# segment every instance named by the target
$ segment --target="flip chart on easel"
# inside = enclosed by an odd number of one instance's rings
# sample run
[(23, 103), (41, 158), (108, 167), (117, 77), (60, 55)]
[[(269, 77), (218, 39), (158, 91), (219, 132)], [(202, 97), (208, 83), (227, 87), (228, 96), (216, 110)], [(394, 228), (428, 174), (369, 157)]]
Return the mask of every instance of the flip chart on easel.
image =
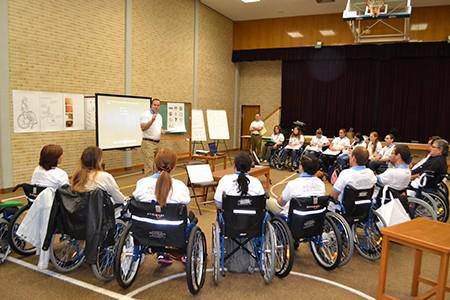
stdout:
[(209, 135), (210, 139), (215, 140), (229, 140), (230, 138), (228, 126), (227, 116), (225, 110), (207, 110), (207, 118)]
[(205, 126), (203, 112), (202, 110), (193, 109), (192, 112), (192, 141), (200, 141), (198, 142), (206, 141), (207, 139)]

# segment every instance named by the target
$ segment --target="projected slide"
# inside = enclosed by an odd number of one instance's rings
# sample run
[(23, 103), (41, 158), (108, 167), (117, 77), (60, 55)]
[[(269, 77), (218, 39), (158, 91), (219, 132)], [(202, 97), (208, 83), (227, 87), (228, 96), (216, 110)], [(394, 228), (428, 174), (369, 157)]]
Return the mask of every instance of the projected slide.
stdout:
[(120, 149), (138, 147), (141, 145), (142, 137), (142, 132), (140, 128), (140, 117), (144, 111), (149, 110), (151, 97), (137, 97), (113, 95), (101, 94), (96, 94), (97, 136), (97, 146), (104, 150)]

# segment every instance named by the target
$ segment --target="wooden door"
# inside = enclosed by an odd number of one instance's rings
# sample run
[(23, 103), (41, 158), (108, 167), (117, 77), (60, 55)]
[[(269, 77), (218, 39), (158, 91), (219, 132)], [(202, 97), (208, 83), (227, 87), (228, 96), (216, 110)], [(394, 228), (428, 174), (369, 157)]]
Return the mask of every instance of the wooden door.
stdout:
[[(250, 136), (249, 128), (251, 123), (254, 119), (256, 114), (261, 112), (260, 111), (260, 106), (258, 105), (242, 105), (241, 108), (241, 133), (240, 131), (241, 139), (241, 150), (248, 151), (250, 150), (250, 140), (249, 136)], [(243, 136), (247, 136), (248, 137), (243, 137)]]

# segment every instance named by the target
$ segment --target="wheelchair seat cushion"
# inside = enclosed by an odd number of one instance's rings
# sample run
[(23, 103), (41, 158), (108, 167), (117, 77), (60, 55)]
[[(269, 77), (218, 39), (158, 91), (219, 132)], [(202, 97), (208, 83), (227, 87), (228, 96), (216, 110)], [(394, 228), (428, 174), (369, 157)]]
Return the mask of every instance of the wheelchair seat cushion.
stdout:
[(186, 249), (187, 234), (186, 230), (188, 217), (186, 204), (167, 204), (162, 208), (156, 201), (148, 202), (141, 202), (131, 199), (129, 209), (131, 213), (132, 227), (133, 237), (137, 240), (139, 244), (155, 248), (169, 248)]

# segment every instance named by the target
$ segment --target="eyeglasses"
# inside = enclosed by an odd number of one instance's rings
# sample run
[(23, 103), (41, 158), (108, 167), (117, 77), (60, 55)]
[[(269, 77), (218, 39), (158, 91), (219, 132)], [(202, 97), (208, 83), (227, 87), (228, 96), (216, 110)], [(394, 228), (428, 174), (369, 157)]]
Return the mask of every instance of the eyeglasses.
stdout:
[(431, 148), (439, 148), (439, 147), (435, 145), (431, 145)]

